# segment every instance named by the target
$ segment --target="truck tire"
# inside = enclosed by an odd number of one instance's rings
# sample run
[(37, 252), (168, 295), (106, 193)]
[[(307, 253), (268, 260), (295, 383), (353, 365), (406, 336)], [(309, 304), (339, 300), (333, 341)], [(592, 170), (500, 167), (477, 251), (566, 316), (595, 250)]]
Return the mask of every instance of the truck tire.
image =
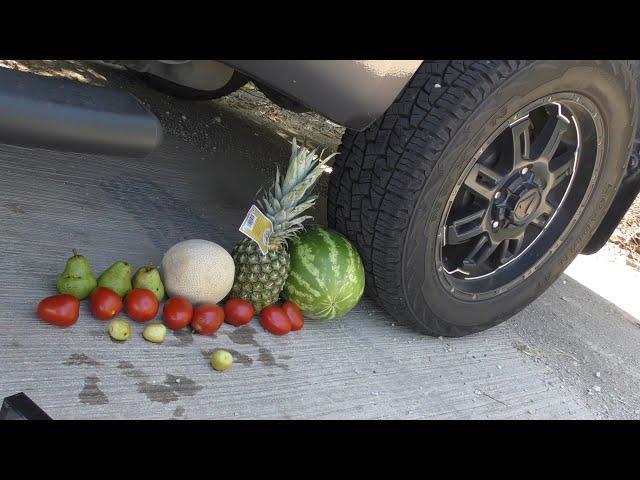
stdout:
[(399, 321), (408, 320), (426, 334), (458, 337), (481, 331), (510, 318), (545, 291), (585, 246), (610, 205), (626, 168), (636, 128), (637, 98), (634, 76), (627, 61), (485, 61), (425, 61), (386, 113), (364, 132), (346, 131), (333, 168), (328, 195), (328, 225), (346, 236), (356, 245), (366, 269), (366, 292)]
[[(599, 251), (607, 242), (633, 203), (635, 199), (640, 193), (640, 120), (636, 129), (634, 142), (627, 166), (627, 170), (617, 191), (614, 201), (605, 215), (602, 222), (596, 230), (585, 247), (580, 254), (590, 255)], [(632, 60), (629, 62), (636, 79), (636, 90), (640, 93), (640, 60)]]

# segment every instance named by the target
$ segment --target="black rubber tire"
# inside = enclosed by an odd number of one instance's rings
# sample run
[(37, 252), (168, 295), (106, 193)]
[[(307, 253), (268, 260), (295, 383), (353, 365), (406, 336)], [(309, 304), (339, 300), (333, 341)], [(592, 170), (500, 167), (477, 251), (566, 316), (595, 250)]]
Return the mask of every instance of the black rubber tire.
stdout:
[(144, 72), (137, 72), (144, 82), (156, 90), (181, 99), (201, 101), (219, 98), (234, 92), (243, 86), (249, 81), (247, 77), (238, 72), (234, 71), (230, 80), (225, 86), (219, 89), (209, 91), (196, 89), (178, 84), (158, 76)]
[[(425, 61), (388, 111), (364, 132), (346, 131), (333, 167), (328, 194), (328, 225), (348, 237), (361, 254), (366, 272), (366, 292), (399, 321), (409, 320), (423, 332), (431, 335), (460, 336), (484, 330), (505, 320), (522, 309), (548, 288), (583, 248), (607, 211), (624, 172), (635, 132), (638, 106), (635, 80), (628, 63), (623, 61), (473, 61)], [(463, 301), (451, 295), (437, 279), (434, 250), (439, 222), (453, 186), (476, 151), (497, 127), (524, 106), (547, 95), (566, 91), (585, 95), (596, 105), (604, 121), (603, 164), (585, 208), (558, 243), (558, 247), (532, 275), (512, 289), (487, 300)]]
[[(580, 254), (591, 255), (599, 251), (605, 245), (628, 210), (640, 192), (640, 179), (638, 178), (640, 173), (640, 122), (639, 120), (636, 130), (634, 142), (627, 167), (627, 171), (622, 181), (622, 183), (611, 206), (605, 215), (603, 220)], [(636, 78), (636, 88), (640, 95), (640, 60), (630, 60), (630, 64)]]

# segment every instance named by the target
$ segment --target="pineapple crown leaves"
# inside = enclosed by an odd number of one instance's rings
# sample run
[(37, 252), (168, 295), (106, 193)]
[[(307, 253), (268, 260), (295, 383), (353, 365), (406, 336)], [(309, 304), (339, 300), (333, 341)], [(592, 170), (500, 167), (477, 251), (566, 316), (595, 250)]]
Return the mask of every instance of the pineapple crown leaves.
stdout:
[(300, 202), (310, 193), (313, 187), (324, 170), (325, 164), (337, 154), (335, 153), (323, 158), (324, 148), (318, 155), (316, 147), (311, 152), (305, 147), (299, 147), (294, 136), (292, 143), (292, 151), (287, 171), (283, 180), (281, 182), (281, 175), (278, 167), (276, 173), (276, 180), (274, 184), (275, 197), (281, 202), (283, 208), (287, 208)]
[(318, 154), (317, 149), (309, 150), (305, 147), (299, 147), (295, 138), (292, 142), (292, 149), (288, 167), (284, 178), (277, 167), (275, 182), (271, 189), (265, 193), (261, 200), (257, 200), (258, 204), (272, 222), (274, 227), (270, 243), (277, 245), (295, 237), (297, 232), (303, 228), (302, 223), (312, 217), (308, 215), (301, 216), (302, 212), (312, 207), (317, 199), (317, 195), (312, 195), (313, 188), (324, 170), (325, 164), (337, 154), (335, 153), (323, 158), (324, 150)]

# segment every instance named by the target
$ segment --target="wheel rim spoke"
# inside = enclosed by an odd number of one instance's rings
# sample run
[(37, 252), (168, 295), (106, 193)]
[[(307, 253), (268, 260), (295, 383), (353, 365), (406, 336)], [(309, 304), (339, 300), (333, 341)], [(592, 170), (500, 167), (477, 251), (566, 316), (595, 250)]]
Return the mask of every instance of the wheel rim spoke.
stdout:
[(468, 240), (485, 232), (486, 228), (484, 222), (487, 213), (486, 209), (480, 209), (473, 213), (457, 220), (453, 221), (452, 224), (447, 226), (446, 235), (446, 244), (459, 244)]
[(488, 200), (492, 199), (497, 189), (497, 187), (502, 177), (501, 175), (488, 167), (479, 163), (476, 163), (463, 183), (473, 192), (482, 198)]
[(558, 114), (547, 121), (539, 135), (535, 140), (532, 148), (533, 154), (533, 158), (544, 161), (548, 163), (552, 159), (560, 144), (562, 136), (566, 131), (569, 125), (567, 120), (558, 109)]
[(549, 180), (549, 185), (553, 188), (555, 187), (565, 179), (573, 174), (573, 170), (575, 158), (575, 152), (569, 151), (554, 159), (554, 163), (561, 165), (548, 173), (550, 173)]
[(503, 265), (514, 259), (520, 252), (522, 246), (524, 242), (524, 231), (520, 235), (515, 238), (506, 239), (500, 244), (499, 257), (498, 259), (499, 263)]
[(529, 118), (525, 118), (525, 119), (516, 124), (511, 127), (512, 141), (512, 161), (513, 159), (512, 169), (516, 169), (526, 161), (530, 159), (531, 151), (531, 139), (530, 134), (531, 122)]
[(489, 257), (496, 249), (498, 245), (490, 241), (485, 243), (478, 253), (475, 258), (475, 262), (477, 266), (479, 266), (486, 262)]
[(537, 217), (531, 221), (531, 224), (541, 229), (545, 227), (548, 223), (550, 219), (556, 211), (556, 207), (551, 204), (545, 200), (539, 208)]
[(498, 244), (491, 242), (487, 236), (479, 238), (471, 251), (467, 255), (462, 262), (463, 267), (468, 271), (478, 270), (486, 261), (497, 248)]

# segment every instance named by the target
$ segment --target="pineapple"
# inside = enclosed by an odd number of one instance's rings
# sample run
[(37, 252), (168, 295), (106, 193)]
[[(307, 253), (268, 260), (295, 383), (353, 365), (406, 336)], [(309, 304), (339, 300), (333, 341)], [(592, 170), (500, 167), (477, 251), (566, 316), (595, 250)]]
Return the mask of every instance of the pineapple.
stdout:
[(270, 189), (257, 202), (260, 209), (273, 222), (273, 231), (269, 239), (269, 252), (263, 256), (257, 244), (249, 238), (245, 238), (236, 245), (232, 252), (236, 270), (234, 283), (230, 293), (231, 298), (241, 298), (251, 302), (257, 314), (265, 307), (276, 302), (282, 290), (290, 268), (290, 260), (287, 248), (287, 241), (296, 237), (297, 233), (304, 228), (302, 224), (313, 216), (301, 214), (306, 210), (313, 206), (317, 197), (311, 193), (321, 174), (324, 166), (335, 154), (322, 158), (324, 150), (319, 154), (304, 147), (298, 146), (294, 137), (292, 144), (292, 150), (286, 174), (283, 178), (277, 168), (275, 181)]

